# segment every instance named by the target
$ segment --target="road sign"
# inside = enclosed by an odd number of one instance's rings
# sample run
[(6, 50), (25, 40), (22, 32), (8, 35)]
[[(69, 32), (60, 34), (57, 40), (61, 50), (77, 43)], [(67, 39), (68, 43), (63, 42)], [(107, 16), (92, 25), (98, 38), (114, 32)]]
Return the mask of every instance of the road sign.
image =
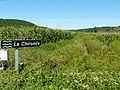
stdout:
[(41, 41), (39, 40), (5, 40), (1, 41), (1, 48), (14, 48), (25, 47), (29, 47), (40, 46), (41, 45)]
[[(41, 40), (5, 40), (1, 41), (1, 48), (16, 48), (15, 53), (15, 70), (18, 71), (19, 71), (19, 66), (18, 63), (19, 65), (18, 54), (18, 48), (21, 47), (29, 47), (40, 46), (41, 44)], [(2, 54), (1, 53), (1, 55), (2, 55)]]

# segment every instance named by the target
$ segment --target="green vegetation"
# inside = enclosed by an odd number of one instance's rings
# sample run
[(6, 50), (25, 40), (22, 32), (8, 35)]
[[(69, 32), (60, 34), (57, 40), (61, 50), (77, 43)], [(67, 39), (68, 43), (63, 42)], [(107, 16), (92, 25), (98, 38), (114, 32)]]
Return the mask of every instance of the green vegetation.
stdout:
[(27, 21), (15, 19), (0, 19), (0, 27), (4, 27), (13, 26), (18, 26), (16, 27), (23, 26), (36, 26), (36, 25)]
[[(69, 32), (62, 31), (49, 29), (50, 28), (33, 27), (27, 28), (29, 27), (22, 27), (24, 28), (12, 29), (1, 29), (0, 32), (0, 38), (1, 40), (10, 39), (38, 39), (42, 40), (43, 44), (42, 45), (38, 47), (24, 48), (19, 48), (19, 55), (20, 59), (19, 60), (24, 63), (24, 68), (18, 73), (14, 71), (14, 49), (9, 49), (10, 59), (10, 64), (9, 68), (5, 71), (0, 71), (1, 75), (0, 76), (0, 90), (119, 90), (120, 88), (120, 43), (119, 36), (113, 35), (90, 34), (89, 34)], [(108, 41), (110, 41), (109, 45)]]
[(71, 30), (69, 31), (80, 32), (89, 32), (93, 33), (102, 32), (119, 32), (120, 30), (120, 26), (114, 27), (110, 26), (112, 27), (101, 27), (87, 28), (83, 29)]
[(38, 27), (39, 28), (26, 28), (20, 29), (22, 28), (15, 30), (17, 29), (12, 29), (0, 30), (0, 35), (1, 35), (0, 39), (3, 40), (10, 40), (14, 39), (12, 40), (17, 39), (36, 39), (41, 40), (41, 43), (44, 44), (50, 42), (56, 42), (62, 40), (69, 39), (73, 38), (73, 34), (69, 32), (64, 32), (59, 30), (55, 30), (49, 29), (47, 30), (43, 28), (44, 29), (42, 29)]
[(113, 43), (116, 42), (120, 42), (120, 36), (116, 35), (112, 34), (114, 35), (103, 35), (97, 36), (98, 41), (99, 40), (108, 46)]
[[(56, 42), (62, 40), (71, 39), (73, 38), (73, 34), (69, 32), (65, 32), (64, 30), (64, 32), (60, 30), (54, 30), (46, 27), (42, 27), (32, 26), (34, 25), (30, 23), (25, 21), (19, 20), (15, 20), (7, 19), (5, 20), (6, 24), (5, 25), (8, 25), (8, 26), (9, 27), (2, 28), (0, 29), (0, 33), (1, 37), (0, 35), (0, 40), (7, 40), (22, 39), (36, 39), (41, 40), (42, 45), (43, 44), (51, 42)], [(20, 27), (18, 27), (20, 25), (18, 24), (23, 25), (25, 26)], [(30, 27), (24, 25), (27, 25), (26, 24), (30, 25)], [(1, 20), (0, 23), (5, 23), (1, 21), (3, 20)], [(10, 24), (13, 26), (9, 26), (8, 24)], [(15, 25), (14, 25), (15, 22), (17, 24)], [(17, 27), (16, 25), (18, 25)]]

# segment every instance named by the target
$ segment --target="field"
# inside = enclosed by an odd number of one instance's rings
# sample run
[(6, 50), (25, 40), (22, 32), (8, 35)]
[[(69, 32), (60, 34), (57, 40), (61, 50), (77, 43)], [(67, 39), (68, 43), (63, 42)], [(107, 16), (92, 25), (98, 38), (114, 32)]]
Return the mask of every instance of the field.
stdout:
[(54, 30), (47, 28), (41, 27), (43, 28), (37, 27), (30, 27), (14, 28), (8, 27), (10, 28), (2, 27), (4, 28), (0, 28), (0, 40), (6, 40), (11, 39), (9, 40), (18, 39), (38, 39), (42, 41), (42, 45), (38, 47), (19, 48), (19, 62), (23, 62), (24, 63), (24, 67), (20, 69), (19, 73), (15, 71), (14, 70), (14, 53), (15, 49), (9, 49), (9, 53), (10, 57), (9, 62), (9, 67), (4, 71), (0, 71), (0, 90), (120, 90), (120, 36), (117, 34), (112, 33), (112, 34), (107, 33), (103, 34), (97, 34), (99, 33), (91, 34), (91, 33), (63, 31), (58, 30)]
[[(20, 48), (19, 51), (20, 62), (22, 62), (25, 64), (24, 69), (23, 69), (18, 73), (14, 71), (14, 49), (9, 49), (10, 55), (10, 68), (7, 69), (9, 70), (4, 71), (0, 71), (1, 74), (0, 79), (0, 90), (119, 90), (120, 88), (120, 41), (113, 38), (112, 43), (111, 41), (109, 45), (103, 42), (108, 42), (109, 39), (106, 39), (106, 37), (96, 35), (77, 33), (74, 37), (74, 38), (66, 40), (61, 40), (56, 42), (51, 42), (44, 44), (43, 45), (39, 47), (27, 48)], [(112, 37), (117, 37), (113, 35)]]

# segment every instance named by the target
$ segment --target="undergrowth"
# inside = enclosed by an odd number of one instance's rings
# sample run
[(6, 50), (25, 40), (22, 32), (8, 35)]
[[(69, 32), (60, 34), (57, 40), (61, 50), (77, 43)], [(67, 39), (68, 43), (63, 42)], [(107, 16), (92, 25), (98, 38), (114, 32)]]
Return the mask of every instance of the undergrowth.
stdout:
[(14, 50), (10, 48), (10, 56), (11, 68), (5, 71), (0, 71), (1, 75), (0, 76), (0, 90), (119, 90), (120, 88), (120, 59), (119, 55), (120, 49), (119, 41), (113, 41), (111, 45), (109, 46), (102, 42), (97, 39), (95, 35), (90, 35), (78, 34), (73, 39), (69, 40), (62, 40), (58, 42), (54, 43), (48, 43), (43, 45), (39, 47), (27, 48), (20, 48), (19, 51), (19, 60), (25, 64), (24, 69), (20, 71), (20, 73), (15, 72), (14, 69), (14, 58)]

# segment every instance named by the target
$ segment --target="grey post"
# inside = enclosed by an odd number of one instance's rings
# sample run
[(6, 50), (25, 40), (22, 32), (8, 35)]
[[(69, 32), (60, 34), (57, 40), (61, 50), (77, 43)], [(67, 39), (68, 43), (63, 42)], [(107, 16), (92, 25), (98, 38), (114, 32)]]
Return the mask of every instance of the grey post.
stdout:
[(18, 62), (19, 64), (18, 59), (18, 48), (16, 48), (15, 51), (15, 70), (18, 71), (19, 71), (19, 69)]

